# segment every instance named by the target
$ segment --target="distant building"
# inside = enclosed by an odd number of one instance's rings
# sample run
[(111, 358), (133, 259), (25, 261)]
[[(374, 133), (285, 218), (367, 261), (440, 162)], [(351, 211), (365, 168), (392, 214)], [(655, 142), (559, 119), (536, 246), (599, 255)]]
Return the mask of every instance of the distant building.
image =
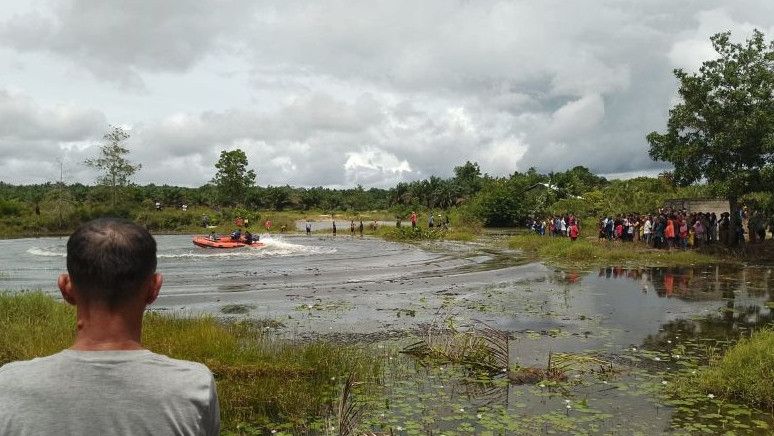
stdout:
[(704, 212), (715, 213), (718, 217), (723, 213), (730, 212), (730, 206), (728, 200), (705, 198), (693, 199), (673, 199), (665, 201), (664, 208), (670, 208), (674, 210), (685, 210), (689, 213)]

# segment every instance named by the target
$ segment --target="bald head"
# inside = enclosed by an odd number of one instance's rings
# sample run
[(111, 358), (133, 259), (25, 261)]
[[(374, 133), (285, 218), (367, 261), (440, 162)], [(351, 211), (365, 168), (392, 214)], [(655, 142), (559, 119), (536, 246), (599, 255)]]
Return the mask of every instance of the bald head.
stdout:
[(155, 272), (157, 263), (156, 254), (156, 242), (146, 229), (128, 220), (113, 218), (101, 218), (82, 224), (70, 237), (67, 244), (67, 269), (71, 280), (80, 296), (92, 302), (104, 304), (115, 309), (140, 294), (143, 284), (147, 283)]

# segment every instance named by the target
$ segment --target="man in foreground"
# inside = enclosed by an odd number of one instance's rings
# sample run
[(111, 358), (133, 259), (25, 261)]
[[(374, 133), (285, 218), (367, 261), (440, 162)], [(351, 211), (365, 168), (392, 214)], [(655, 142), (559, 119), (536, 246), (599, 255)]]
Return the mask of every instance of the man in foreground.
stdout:
[(26, 361), (10, 363), (0, 368), (0, 435), (215, 435), (219, 433), (220, 418), (214, 379), (207, 367), (198, 363), (172, 359), (143, 348), (141, 342), (142, 319), (146, 306), (154, 302), (162, 285), (162, 276), (156, 272), (156, 242), (144, 228), (125, 220), (105, 218), (85, 223), (72, 234), (67, 243), (67, 273), (59, 277), (58, 284), (65, 301), (76, 306), (77, 326), (75, 342), (70, 348), (53, 355)]

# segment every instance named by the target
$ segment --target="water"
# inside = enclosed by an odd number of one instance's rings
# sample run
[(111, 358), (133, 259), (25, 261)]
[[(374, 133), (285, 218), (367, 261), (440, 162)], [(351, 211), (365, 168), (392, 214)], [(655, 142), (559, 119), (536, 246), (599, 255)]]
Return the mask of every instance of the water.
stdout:
[[(482, 323), (517, 334), (543, 337), (541, 341), (526, 341), (511, 352), (522, 363), (540, 363), (549, 350), (571, 352), (602, 348), (611, 350), (639, 345), (673, 323), (703, 319), (722, 319), (728, 334), (741, 327), (770, 322), (774, 275), (770, 268), (737, 268), (719, 267), (626, 269), (610, 267), (588, 271), (556, 271), (536, 263), (523, 263), (517, 253), (492, 247), (496, 244), (433, 243), (422, 248), (370, 238), (348, 237), (264, 236), (265, 249), (245, 248), (223, 251), (195, 247), (188, 236), (158, 236), (159, 270), (166, 276), (161, 296), (151, 309), (281, 320), (286, 325), (285, 334), (296, 336), (336, 335), (340, 337), (401, 336), (427, 324), (451, 319), (462, 328)], [(0, 240), (0, 290), (39, 289), (56, 296), (56, 277), (65, 270), (66, 238)]]
[[(774, 272), (766, 267), (618, 268), (558, 271), (538, 263), (526, 263), (517, 253), (488, 244), (441, 242), (418, 247), (371, 238), (291, 235), (261, 238), (267, 247), (219, 251), (195, 247), (187, 236), (158, 236), (159, 270), (166, 276), (162, 294), (152, 310), (209, 313), (228, 318), (274, 319), (285, 325), (277, 333), (292, 338), (320, 338), (357, 342), (385, 353), (385, 390), (368, 411), (365, 421), (375, 430), (393, 428), (442, 429), (450, 434), (488, 431), (513, 433), (560, 432), (649, 433), (671, 431), (674, 426), (691, 429), (693, 416), (670, 407), (659, 392), (675, 373), (705, 362), (707, 345), (721, 349), (753, 329), (773, 322)], [(509, 384), (506, 379), (481, 378), (458, 366), (428, 367), (396, 351), (427, 325), (452, 326), (460, 331), (487, 325), (510, 332), (509, 358), (512, 365), (545, 367), (549, 354), (568, 353), (613, 363), (615, 375), (582, 370), (569, 374), (570, 382), (560, 387)], [(55, 279), (65, 268), (65, 238), (0, 240), (0, 289), (39, 289), (56, 296)], [(715, 418), (702, 418), (702, 423), (739, 432), (754, 418), (771, 423), (771, 417), (755, 413), (743, 420), (724, 422)], [(690, 408), (711, 417), (720, 406), (697, 402)]]

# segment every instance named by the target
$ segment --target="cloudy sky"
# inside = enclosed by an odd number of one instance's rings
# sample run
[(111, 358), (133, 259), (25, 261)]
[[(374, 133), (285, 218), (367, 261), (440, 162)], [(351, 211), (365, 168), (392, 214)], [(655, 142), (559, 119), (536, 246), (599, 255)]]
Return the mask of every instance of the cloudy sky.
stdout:
[(340, 1), (170, 0), (30, 1), (0, 0), (0, 180), (12, 183), (37, 183), (59, 180), (60, 162), (68, 182), (94, 183), (95, 173), (80, 162), (97, 153), (101, 137), (111, 124), (130, 128), (131, 159), (144, 165), (136, 182), (198, 186), (211, 179), (220, 150), (244, 149), (261, 185), (389, 186), (401, 180), (450, 175), (455, 165), (476, 160), (488, 174), (503, 175), (534, 166), (542, 171), (561, 170), (580, 164), (607, 175), (655, 174), (665, 167), (648, 159), (645, 134), (664, 128), (667, 111), (675, 98), (676, 84), (671, 72), (674, 67), (693, 69), (714, 55), (708, 37), (728, 29), (740, 41), (758, 27), (770, 38), (774, 35), (774, 0), (554, 0), (476, 1), (428, 0)]

